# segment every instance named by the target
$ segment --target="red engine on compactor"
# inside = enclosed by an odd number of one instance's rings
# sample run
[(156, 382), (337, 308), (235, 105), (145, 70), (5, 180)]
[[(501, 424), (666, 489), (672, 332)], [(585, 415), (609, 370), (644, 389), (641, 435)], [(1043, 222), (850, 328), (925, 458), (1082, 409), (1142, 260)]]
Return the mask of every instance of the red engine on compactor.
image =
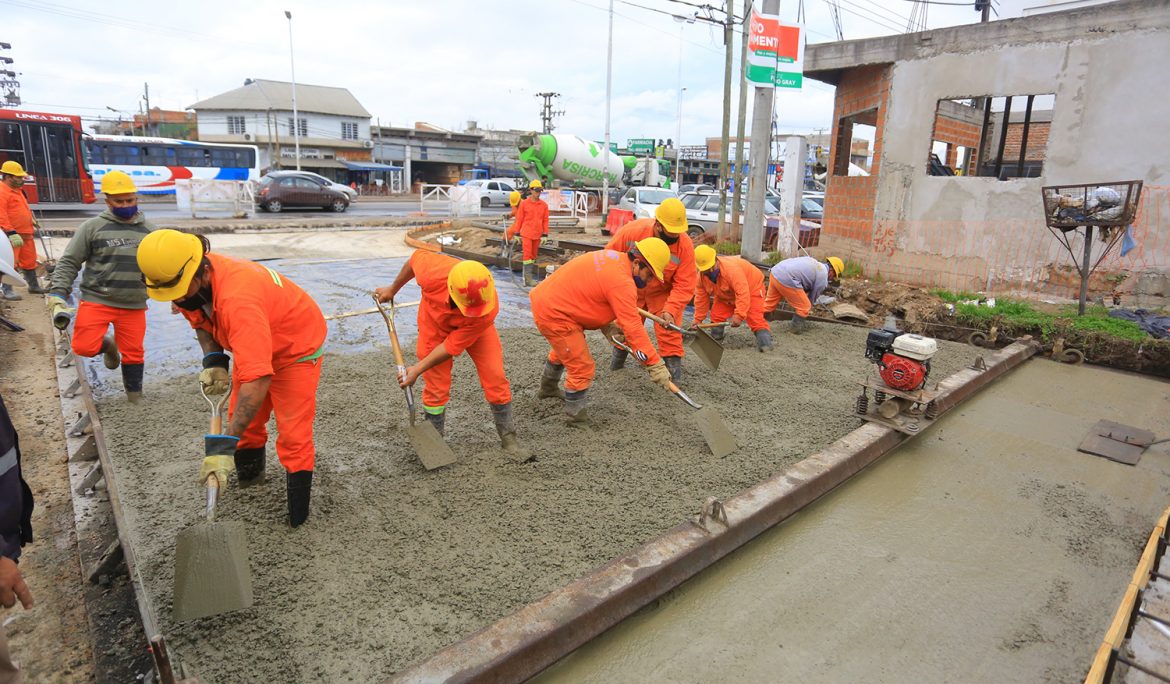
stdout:
[(913, 392), (920, 389), (924, 386), (930, 371), (930, 360), (937, 351), (937, 342), (933, 339), (913, 334), (902, 333), (885, 329), (871, 331), (867, 338), (865, 357), (879, 366), (879, 376), (890, 388), (905, 392)]

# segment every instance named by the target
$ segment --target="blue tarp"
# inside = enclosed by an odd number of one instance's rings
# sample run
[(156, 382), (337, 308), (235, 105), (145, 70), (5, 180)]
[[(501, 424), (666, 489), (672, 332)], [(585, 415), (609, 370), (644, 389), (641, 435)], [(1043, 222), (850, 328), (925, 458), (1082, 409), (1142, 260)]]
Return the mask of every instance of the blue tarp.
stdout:
[(344, 160), (340, 160), (347, 169), (358, 171), (402, 171), (403, 167), (373, 162), (357, 162)]
[(1144, 309), (1137, 309), (1132, 311), (1124, 309), (1113, 309), (1107, 314), (1111, 317), (1132, 321), (1136, 323), (1151, 335), (1160, 339), (1170, 338), (1170, 316), (1152, 313)]

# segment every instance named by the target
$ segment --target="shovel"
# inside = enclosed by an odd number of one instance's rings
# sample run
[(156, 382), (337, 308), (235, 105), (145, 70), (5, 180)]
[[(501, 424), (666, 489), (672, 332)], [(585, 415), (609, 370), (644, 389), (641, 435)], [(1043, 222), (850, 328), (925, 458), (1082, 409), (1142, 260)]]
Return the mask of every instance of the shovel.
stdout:
[[(716, 410), (710, 406), (705, 407), (697, 403), (678, 386), (671, 382), (668, 387), (672, 393), (689, 406), (697, 410), (696, 417), (699, 429), (715, 458), (723, 458), (739, 449), (734, 437)], [(632, 355), (637, 356), (630, 347), (616, 340), (610, 340), (614, 345), (623, 349)]]
[[(426, 421), (415, 423), (415, 407), (412, 387), (405, 387), (404, 392), (407, 404), (410, 424), (408, 431), (408, 436), (420, 461), (427, 471), (455, 463), (458, 459), (432, 424)], [(372, 295), (377, 309), (385, 320), (391, 341), (398, 379), (402, 378), (406, 371), (403, 355), (393, 320), (394, 306), (391, 302), (391, 312), (387, 312), (376, 295)]]
[[(224, 484), (214, 474), (208, 477), (206, 484), (206, 520), (181, 531), (176, 540), (173, 602), (173, 616), (176, 621), (183, 621), (235, 611), (252, 607), (253, 597), (248, 551), (242, 523), (237, 521), (217, 522), (214, 519), (219, 489)], [(210, 434), (222, 433), (223, 409), (230, 394), (230, 389), (215, 401), (201, 388), (203, 396), (211, 406)]]
[(687, 330), (677, 325), (669, 324), (663, 319), (643, 309), (638, 309), (639, 313), (645, 318), (649, 319), (661, 326), (680, 333), (687, 339), (690, 347), (704, 364), (712, 371), (718, 370), (724, 350), (721, 344), (702, 328), (694, 330)]

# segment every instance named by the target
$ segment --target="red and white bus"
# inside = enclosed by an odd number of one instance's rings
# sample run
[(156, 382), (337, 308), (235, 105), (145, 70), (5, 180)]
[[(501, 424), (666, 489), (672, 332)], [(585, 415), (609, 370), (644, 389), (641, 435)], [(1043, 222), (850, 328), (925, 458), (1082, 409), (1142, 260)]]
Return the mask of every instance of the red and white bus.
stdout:
[(175, 180), (192, 178), (240, 181), (259, 181), (258, 150), (256, 146), (205, 142), (153, 137), (93, 135), (84, 139), (90, 169), (99, 183), (105, 173), (116, 170), (125, 172), (133, 178), (140, 194), (153, 195), (175, 195)]
[(82, 139), (81, 119), (77, 116), (0, 109), (0, 163), (10, 160), (19, 162), (30, 176), (23, 188), (29, 203), (42, 205), (57, 203), (91, 203), (95, 201), (94, 185), (88, 169)]

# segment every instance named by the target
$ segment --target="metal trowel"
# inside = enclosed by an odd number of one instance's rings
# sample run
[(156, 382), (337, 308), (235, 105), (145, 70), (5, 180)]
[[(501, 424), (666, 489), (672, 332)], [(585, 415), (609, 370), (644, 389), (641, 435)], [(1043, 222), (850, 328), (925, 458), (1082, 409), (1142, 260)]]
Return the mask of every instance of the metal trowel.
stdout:
[[(412, 387), (405, 387), (404, 392), (408, 409), (410, 424), (408, 430), (408, 436), (420, 461), (426, 470), (432, 470), (455, 463), (458, 459), (439, 433), (431, 423), (424, 421), (417, 423)], [(406, 371), (404, 359), (394, 323), (394, 304), (390, 304), (391, 309), (388, 313), (377, 296), (373, 294), (373, 299), (378, 310), (385, 320), (391, 341), (398, 379), (402, 378)]]

